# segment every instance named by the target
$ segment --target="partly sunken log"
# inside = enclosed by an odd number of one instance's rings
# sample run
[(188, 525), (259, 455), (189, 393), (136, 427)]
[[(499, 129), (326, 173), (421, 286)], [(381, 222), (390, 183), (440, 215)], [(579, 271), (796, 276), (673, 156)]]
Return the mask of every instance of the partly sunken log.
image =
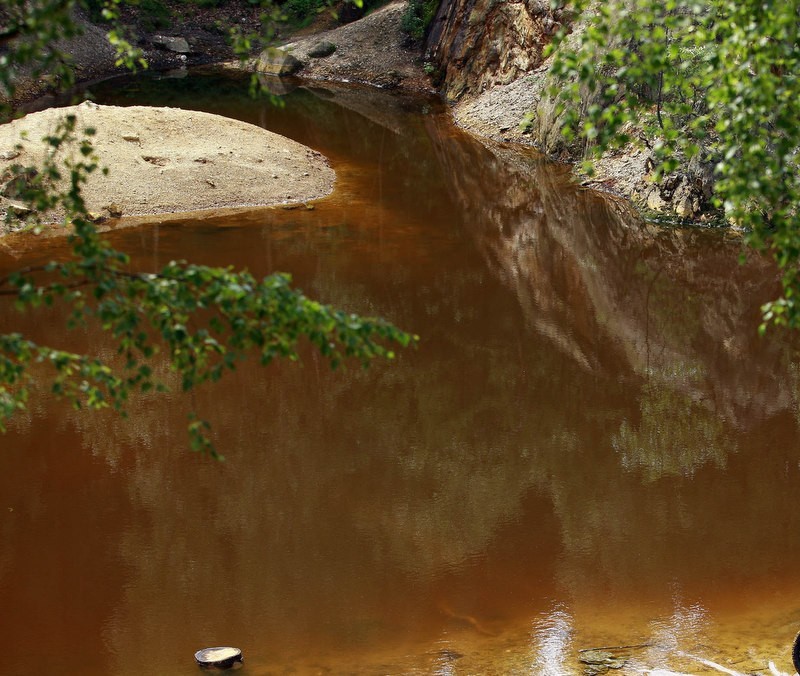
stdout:
[(200, 650), (195, 653), (195, 659), (200, 666), (206, 668), (211, 668), (228, 669), (243, 662), (242, 653), (240, 649), (231, 647), (212, 647)]

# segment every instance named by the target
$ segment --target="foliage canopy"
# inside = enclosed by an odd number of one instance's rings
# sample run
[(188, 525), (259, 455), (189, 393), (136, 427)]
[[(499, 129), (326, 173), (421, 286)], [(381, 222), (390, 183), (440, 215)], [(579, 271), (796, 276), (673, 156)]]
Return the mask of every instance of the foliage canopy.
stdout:
[[(10, 297), (20, 311), (60, 302), (70, 309), (69, 327), (93, 324), (111, 335), (118, 352), (110, 361), (37, 343), (17, 332), (0, 333), (0, 432), (11, 415), (25, 407), (33, 380), (41, 375), (37, 363), (51, 368), (52, 392), (68, 399), (76, 408), (114, 408), (124, 413), (126, 402), (133, 391), (160, 391), (166, 387), (155, 375), (154, 360), (163, 353), (186, 391), (219, 378), (249, 355), (265, 366), (276, 358), (297, 359), (300, 342), (309, 342), (335, 367), (350, 357), (365, 364), (376, 357), (394, 358), (393, 346), (408, 346), (418, 340), (384, 320), (349, 314), (310, 299), (291, 286), (288, 274), (274, 274), (259, 280), (246, 271), (172, 261), (155, 274), (132, 269), (127, 255), (114, 249), (98, 232), (80, 192), (89, 174), (101, 169), (91, 143), (92, 129), (77, 129), (74, 116), (67, 116), (44, 142), (50, 150), (43, 167), (13, 166), (3, 185), (32, 210), (33, 220), (56, 204), (64, 211), (72, 257), (14, 271), (0, 280), (0, 296)], [(57, 72), (63, 83), (72, 82), (68, 61), (53, 40), (78, 34), (73, 0), (15, 0), (3, 9), (0, 39), (5, 37), (0, 54), (0, 86), (8, 93), (13, 91), (13, 74), (23, 67), (36, 74)], [(207, 423), (192, 416), (189, 425), (191, 448), (217, 454), (207, 434)], [(121, 37), (117, 27), (109, 34), (119, 50), (121, 62), (133, 64), (141, 57)], [(108, 19), (116, 17), (116, 1), (105, 5)]]
[(763, 307), (765, 321), (800, 328), (800, 235), (798, 157), (800, 138), (800, 6), (799, 0), (666, 0), (575, 0), (576, 18), (573, 35), (563, 31), (556, 40), (553, 72), (564, 85), (558, 94), (563, 104), (566, 134), (581, 136), (599, 152), (630, 142), (633, 128), (654, 150), (663, 174), (694, 158), (712, 164), (715, 180), (715, 201), (728, 220), (744, 229), (749, 244), (772, 253), (782, 272), (783, 296)]

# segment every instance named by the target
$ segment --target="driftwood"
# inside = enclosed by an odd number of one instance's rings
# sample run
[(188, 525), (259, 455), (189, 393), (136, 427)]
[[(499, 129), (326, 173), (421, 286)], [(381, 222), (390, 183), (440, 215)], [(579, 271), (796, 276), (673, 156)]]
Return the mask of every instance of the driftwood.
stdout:
[(654, 647), (655, 644), (651, 643), (642, 643), (640, 644), (613, 646), (605, 646), (581, 649), (577, 652), (582, 653), (594, 651), (606, 651), (625, 650), (640, 649)]
[[(708, 667), (729, 675), (730, 676), (748, 676), (750, 675), (730, 669), (707, 659), (681, 652), (675, 653), (682, 657), (696, 661)], [(792, 675), (779, 671), (772, 661), (770, 661), (769, 666), (770, 672), (775, 676), (790, 676)]]

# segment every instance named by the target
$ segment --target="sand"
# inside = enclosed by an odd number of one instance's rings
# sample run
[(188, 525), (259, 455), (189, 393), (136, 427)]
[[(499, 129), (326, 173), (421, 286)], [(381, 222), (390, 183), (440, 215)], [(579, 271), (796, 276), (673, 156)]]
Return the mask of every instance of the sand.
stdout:
[[(307, 147), (256, 126), (211, 114), (172, 108), (106, 106), (85, 102), (80, 105), (37, 112), (0, 127), (0, 177), (7, 176), (11, 164), (36, 165), (42, 161), (47, 146), (40, 140), (55, 130), (58, 120), (65, 115), (76, 115), (76, 129), (95, 128), (91, 141), (101, 166), (109, 168), (107, 174), (97, 171), (91, 174), (82, 192), (89, 211), (99, 215), (136, 216), (308, 202), (323, 197), (332, 191), (335, 175), (324, 156)], [(75, 159), (80, 157), (75, 144), (61, 155)], [(53, 212), (48, 214), (47, 222), (59, 222), (64, 214)], [(7, 207), (9, 199), (1, 197), (0, 211)], [(27, 138), (21, 141), (19, 136), (24, 132)]]

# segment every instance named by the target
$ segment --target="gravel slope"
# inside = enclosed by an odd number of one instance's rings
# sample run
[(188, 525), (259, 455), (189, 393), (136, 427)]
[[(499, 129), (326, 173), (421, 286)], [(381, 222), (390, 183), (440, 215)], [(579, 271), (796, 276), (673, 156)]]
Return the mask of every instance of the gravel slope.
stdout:
[[(281, 47), (304, 64), (298, 75), (307, 79), (362, 83), (387, 89), (400, 88), (411, 91), (433, 91), (430, 78), (424, 71), (418, 50), (406, 46), (407, 38), (401, 29), (402, 19), (408, 4), (407, 0), (400, 0), (375, 10), (357, 21), (332, 29), (297, 38)], [(311, 56), (315, 46), (328, 42), (336, 47), (332, 54), (318, 57)]]

